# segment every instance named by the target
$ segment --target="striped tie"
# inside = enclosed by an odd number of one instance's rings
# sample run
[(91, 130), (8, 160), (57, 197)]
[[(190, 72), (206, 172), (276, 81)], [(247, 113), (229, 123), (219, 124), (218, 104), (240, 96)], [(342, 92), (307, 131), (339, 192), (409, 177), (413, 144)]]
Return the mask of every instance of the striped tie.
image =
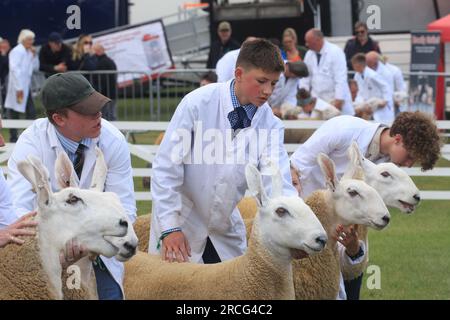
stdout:
[(84, 150), (85, 146), (84, 145), (80, 143), (75, 153), (76, 157), (74, 163), (74, 168), (77, 175), (80, 180), (81, 177), (81, 173), (83, 168), (84, 160)]

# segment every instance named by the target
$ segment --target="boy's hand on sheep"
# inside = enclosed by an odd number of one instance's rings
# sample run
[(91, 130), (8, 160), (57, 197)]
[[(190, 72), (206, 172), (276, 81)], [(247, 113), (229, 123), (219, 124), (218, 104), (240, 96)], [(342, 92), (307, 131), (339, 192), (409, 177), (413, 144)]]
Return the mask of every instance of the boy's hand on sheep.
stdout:
[(161, 251), (162, 259), (171, 262), (188, 262), (191, 255), (191, 249), (187, 240), (184, 235), (183, 231), (175, 231), (166, 236), (162, 241), (162, 249)]
[(358, 253), (360, 244), (359, 246), (358, 234), (354, 225), (352, 225), (348, 227), (347, 228), (341, 225), (338, 225), (336, 229), (336, 234), (334, 235), (334, 239), (342, 244), (346, 248), (346, 252), (348, 256), (352, 257), (356, 255)]
[(20, 236), (33, 236), (37, 233), (33, 230), (28, 228), (35, 228), (39, 222), (28, 219), (35, 217), (36, 212), (30, 212), (19, 219), (14, 223), (8, 226), (4, 229), (0, 231), (0, 249), (11, 243), (18, 244), (16, 245), (21, 245), (26, 241), (22, 239), (16, 237)]
[(63, 268), (67, 268), (69, 266), (73, 264), (82, 258), (88, 255), (88, 252), (85, 246), (81, 244), (79, 244), (76, 238), (74, 238), (68, 241), (67, 240), (65, 251), (61, 249), (60, 256), (60, 262)]

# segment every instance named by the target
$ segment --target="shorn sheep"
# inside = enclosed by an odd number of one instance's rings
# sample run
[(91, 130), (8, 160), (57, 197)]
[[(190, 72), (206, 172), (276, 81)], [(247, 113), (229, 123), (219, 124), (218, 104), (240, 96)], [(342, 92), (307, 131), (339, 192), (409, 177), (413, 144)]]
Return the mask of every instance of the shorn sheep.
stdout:
[[(97, 159), (90, 190), (83, 190), (76, 187), (72, 163), (63, 151), (58, 155), (55, 166), (56, 175), (59, 185), (65, 188), (56, 193), (52, 192), (49, 183), (48, 171), (37, 158), (29, 156), (28, 161), (19, 162), (18, 168), (30, 183), (37, 194), (37, 218), (38, 224), (36, 237), (28, 239), (22, 246), (9, 246), (0, 250), (0, 299), (97, 299), (95, 277), (92, 268), (92, 263), (88, 257), (83, 258), (73, 265), (78, 265), (81, 285), (78, 291), (76, 285), (73, 289), (66, 286), (67, 270), (62, 270), (59, 258), (60, 251), (64, 249), (67, 241), (75, 238), (88, 249), (91, 255), (99, 254), (109, 258), (114, 256), (121, 261), (126, 261), (134, 255), (137, 244), (137, 238), (117, 195), (113, 193), (102, 192), (106, 175), (106, 166), (101, 151), (97, 148)], [(72, 265), (70, 270), (77, 270)]]
[(160, 256), (140, 252), (132, 259), (125, 264), (125, 276), (124, 285), (126, 297), (132, 299), (294, 299), (294, 292), (291, 261), (309, 254), (315, 254), (324, 248), (327, 238), (325, 231), (308, 206), (299, 197), (286, 197), (281, 195), (281, 176), (278, 170), (273, 176), (272, 199), (266, 196), (259, 171), (252, 165), (247, 165), (246, 170), (247, 183), (250, 191), (258, 200), (259, 213), (255, 217), (253, 230), (247, 252), (242, 256), (216, 264), (171, 263), (161, 260)]

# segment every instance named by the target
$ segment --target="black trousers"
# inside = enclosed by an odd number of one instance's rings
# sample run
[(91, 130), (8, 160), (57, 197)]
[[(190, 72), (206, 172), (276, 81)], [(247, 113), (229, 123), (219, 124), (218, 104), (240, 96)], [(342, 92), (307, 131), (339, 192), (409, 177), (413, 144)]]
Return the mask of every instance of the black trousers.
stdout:
[(352, 280), (346, 281), (344, 281), (345, 289), (347, 297), (347, 300), (359, 300), (360, 298), (360, 291), (362, 283), (363, 276), (363, 272), (360, 276)]
[[(32, 97), (31, 98), (31, 93), (29, 93), (27, 98), (25, 114), (26, 119), (28, 119), (32, 120), (36, 119), (36, 112)], [(6, 113), (8, 119), (20, 119), (20, 117), (21, 113), (11, 109), (7, 109)], [(18, 137), (18, 130), (16, 129), (10, 129), (10, 142), (14, 143), (17, 141)]]
[(221, 260), (211, 241), (209, 237), (208, 236), (206, 246), (204, 252), (202, 256), (205, 265), (206, 264), (212, 264), (221, 262)]

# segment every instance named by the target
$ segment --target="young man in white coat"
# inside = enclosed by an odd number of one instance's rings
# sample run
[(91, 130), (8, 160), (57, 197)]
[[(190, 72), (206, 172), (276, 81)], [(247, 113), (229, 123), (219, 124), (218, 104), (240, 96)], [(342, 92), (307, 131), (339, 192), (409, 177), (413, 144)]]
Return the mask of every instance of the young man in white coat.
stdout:
[(270, 179), (267, 174), (272, 168), (271, 163), (277, 164), (283, 176), (283, 189), (285, 195), (297, 195), (296, 191), (292, 185), (288, 157), (283, 145), (284, 128), (281, 121), (274, 116), (267, 102), (284, 68), (284, 64), (278, 48), (266, 40), (246, 41), (242, 47), (236, 64), (235, 78), (225, 83), (210, 84), (193, 91), (184, 97), (173, 116), (153, 163), (153, 172), (151, 187), (153, 204), (149, 246), (149, 253), (161, 254), (163, 259), (170, 261), (202, 263), (215, 263), (233, 258), (243, 254), (247, 247), (245, 226), (236, 205), (243, 197), (247, 188), (244, 171), (246, 163), (252, 162), (263, 172), (263, 182), (270, 194)]
[[(130, 221), (134, 222), (136, 215), (136, 211), (130, 154), (126, 140), (122, 133), (106, 120), (102, 119), (100, 110), (110, 99), (95, 91), (86, 78), (79, 74), (67, 73), (60, 73), (49, 77), (44, 84), (41, 94), (43, 103), (48, 117), (37, 120), (21, 134), (8, 162), (8, 177), (7, 181), (10, 187), (16, 217), (19, 217), (35, 208), (36, 202), (36, 195), (32, 190), (31, 184), (21, 175), (17, 168), (17, 163), (32, 154), (40, 159), (49, 172), (51, 186), (54, 191), (58, 190), (57, 182), (54, 171), (55, 160), (60, 152), (66, 152), (74, 164), (76, 175), (80, 188), (89, 188), (93, 173), (96, 157), (95, 147), (97, 146), (102, 150), (108, 169), (104, 190), (118, 195), (129, 217)], [(94, 263), (94, 269), (96, 276), (99, 299), (123, 299), (122, 283), (124, 274), (124, 265), (114, 258), (98, 257)], [(71, 264), (85, 255), (81, 244), (69, 241), (65, 254), (62, 258), (62, 264)]]
[[(9, 54), (9, 69), (8, 84), (6, 98), (4, 105), (7, 110), (7, 117), (10, 119), (19, 119), (20, 114), (25, 113), (27, 119), (36, 119), (36, 114), (35, 109), (31, 95), (31, 80), (33, 71), (39, 71), (39, 60), (37, 56), (35, 48), (33, 46), (35, 35), (31, 30), (23, 29), (19, 34), (17, 46), (13, 48)], [(10, 142), (17, 142), (17, 129), (10, 129)]]
[(388, 102), (392, 100), (392, 94), (387, 83), (377, 72), (366, 66), (366, 56), (362, 53), (357, 53), (351, 60), (352, 66), (355, 71), (354, 79), (357, 83), (358, 87), (358, 92), (354, 103), (365, 102), (372, 98), (378, 98), (384, 101), (373, 113), (373, 119), (378, 122), (387, 124), (393, 121), (393, 114), (392, 105)]
[[(290, 161), (293, 168), (292, 175), (297, 181), (297, 175), (303, 199), (307, 197), (316, 190), (326, 188), (325, 182), (317, 160), (318, 153), (325, 153), (335, 162), (337, 178), (341, 178), (347, 167), (349, 161), (347, 151), (354, 140), (365, 157), (375, 163), (392, 162), (400, 166), (411, 167), (414, 163), (419, 162), (423, 170), (429, 170), (433, 168), (440, 156), (440, 135), (434, 122), (428, 115), (418, 112), (402, 112), (397, 117), (390, 128), (379, 123), (369, 122), (360, 118), (348, 116), (341, 116), (330, 119), (315, 131), (313, 135), (292, 154)], [(358, 297), (362, 276), (356, 280), (356, 292), (350, 293), (354, 297)]]
[(310, 29), (305, 35), (305, 41), (306, 45), (309, 49), (305, 56), (304, 62), (308, 67), (309, 73), (309, 77), (301, 78), (299, 88), (303, 88), (311, 92), (312, 96), (321, 98), (327, 102), (332, 104), (341, 111), (344, 115), (355, 115), (351, 101), (351, 96), (347, 81), (347, 67), (345, 55), (341, 48), (325, 40), (322, 32), (318, 29)]

